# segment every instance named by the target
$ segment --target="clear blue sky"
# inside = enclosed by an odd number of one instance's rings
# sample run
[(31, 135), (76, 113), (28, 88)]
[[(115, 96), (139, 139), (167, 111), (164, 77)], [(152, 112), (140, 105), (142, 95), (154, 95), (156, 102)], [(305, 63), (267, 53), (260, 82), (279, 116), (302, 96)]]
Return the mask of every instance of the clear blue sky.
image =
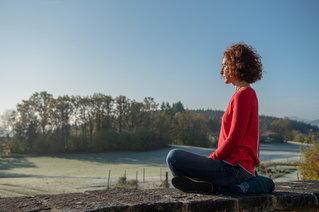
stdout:
[(156, 102), (167, 101), (171, 103), (181, 101), (188, 109), (207, 108), (224, 110), (233, 92), (232, 85), (225, 85), (219, 75), (223, 51), (231, 44), (242, 41), (255, 47), (262, 57), (265, 72), (262, 80), (252, 85), (258, 94), (261, 114), (280, 117), (295, 116), (312, 120), (319, 118), (319, 0), (275, 0), (267, 1), (209, 0), (205, 1), (167, 0), (48, 0), (0, 0), (0, 71), (1, 75), (0, 92), (0, 114), (6, 109), (15, 108), (16, 104), (30, 97), (34, 92), (47, 91), (56, 97), (62, 95), (89, 95), (98, 92), (114, 96), (123, 95), (141, 102), (144, 97), (154, 97)]

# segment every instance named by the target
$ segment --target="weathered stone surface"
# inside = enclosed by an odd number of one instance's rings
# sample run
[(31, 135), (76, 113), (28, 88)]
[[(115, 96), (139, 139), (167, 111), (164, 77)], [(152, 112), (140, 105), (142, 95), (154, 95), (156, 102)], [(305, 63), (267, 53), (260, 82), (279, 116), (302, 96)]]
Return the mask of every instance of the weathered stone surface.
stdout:
[(184, 206), (183, 211), (192, 212), (205, 211), (224, 212), (229, 212), (238, 211), (238, 209), (237, 200), (232, 198), (224, 198), (226, 199), (222, 199), (212, 200), (214, 199), (208, 200), (197, 200), (188, 202), (184, 204)]
[(19, 197), (17, 198), (0, 198), (0, 210), (1, 212), (5, 212), (30, 211), (38, 211), (51, 209), (43, 205), (36, 199), (32, 197)]
[(145, 190), (127, 189), (120, 188), (95, 191), (90, 191), (83, 193), (62, 194), (58, 195), (38, 195), (34, 197), (0, 198), (0, 212), (21, 211), (21, 212), (30, 211), (46, 211), (59, 212), (72, 211), (109, 212), (149, 212), (160, 211), (185, 212), (210, 211), (225, 212), (230, 211), (234, 212), (291, 211), (300, 211), (319, 212), (318, 198), (319, 190), (319, 181), (300, 181), (296, 182), (277, 183), (275, 192), (271, 194), (220, 196), (212, 195), (190, 194), (181, 192), (173, 188), (167, 189), (149, 189)]
[(282, 192), (278, 192), (274, 194), (274, 195), (276, 199), (275, 209), (280, 210), (285, 210), (289, 211), (294, 210), (299, 210), (305, 208), (314, 208), (318, 207), (318, 204), (316, 196), (312, 194), (302, 193)]
[(152, 212), (156, 211), (161, 212), (174, 211), (172, 212), (179, 211), (180, 211), (182, 207), (182, 203), (174, 202), (176, 203), (166, 202), (156, 202), (158, 203), (153, 203), (132, 205), (129, 209), (130, 212)]
[(240, 211), (254, 212), (267, 211), (272, 211), (273, 209), (273, 196), (271, 195), (265, 194), (262, 194), (258, 195), (253, 195), (243, 196), (238, 198), (239, 203), (238, 203)]

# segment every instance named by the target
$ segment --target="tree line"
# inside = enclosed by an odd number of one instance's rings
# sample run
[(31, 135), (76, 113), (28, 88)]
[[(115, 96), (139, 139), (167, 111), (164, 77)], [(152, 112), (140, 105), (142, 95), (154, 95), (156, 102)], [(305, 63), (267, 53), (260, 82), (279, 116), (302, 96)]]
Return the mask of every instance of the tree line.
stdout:
[[(97, 93), (87, 96), (70, 96), (66, 95), (55, 98), (49, 92), (35, 92), (30, 98), (19, 103), (14, 110), (6, 111), (1, 117), (1, 124), (0, 133), (4, 149), (8, 154), (15, 153), (57, 153), (80, 152), (97, 152), (126, 150), (131, 151), (141, 151), (161, 148), (171, 144), (178, 144), (211, 147), (217, 143), (223, 111), (217, 110), (187, 110), (180, 101), (172, 104), (165, 102), (159, 104), (151, 97), (147, 97), (141, 102), (130, 99), (123, 95), (114, 98), (108, 95)], [(260, 136), (269, 131), (274, 133), (265, 137), (261, 136), (261, 141), (274, 141), (297, 140), (301, 142), (310, 142), (318, 138), (318, 127), (300, 122), (268, 116), (260, 116)]]
[[(313, 143), (319, 139), (319, 130), (318, 126), (313, 125), (305, 123), (300, 121), (292, 120), (286, 117), (284, 118), (279, 118), (268, 116), (260, 116), (260, 123), (261, 141), (278, 141), (282, 142), (287, 141), (294, 141), (304, 143)], [(270, 135), (264, 135), (265, 133), (270, 131), (274, 133)]]
[(2, 138), (4, 145), (4, 150), (8, 153), (52, 153), (75, 152), (93, 152), (127, 150), (134, 151), (140, 151), (160, 148), (172, 143), (205, 146), (209, 145), (208, 135), (209, 131), (206, 118), (199, 114), (194, 114), (185, 110), (181, 102), (173, 103), (175, 104), (164, 103), (160, 106), (151, 97), (147, 97), (141, 102), (135, 101), (123, 96), (114, 97), (98, 93), (88, 96), (70, 96), (66, 95), (55, 98), (47, 92), (35, 92), (29, 99), (23, 101), (17, 105), (15, 110), (8, 111), (1, 116), (2, 126)]
[[(284, 118), (280, 118), (271, 116), (259, 115), (259, 126), (260, 142), (276, 142), (295, 141), (305, 143), (312, 143), (319, 140), (319, 130), (318, 126), (313, 125), (309, 124), (299, 121), (292, 120), (286, 117)], [(219, 132), (221, 119), (224, 111), (209, 110), (205, 110), (192, 110), (192, 112), (201, 114), (208, 118), (210, 123), (210, 127), (215, 134)]]

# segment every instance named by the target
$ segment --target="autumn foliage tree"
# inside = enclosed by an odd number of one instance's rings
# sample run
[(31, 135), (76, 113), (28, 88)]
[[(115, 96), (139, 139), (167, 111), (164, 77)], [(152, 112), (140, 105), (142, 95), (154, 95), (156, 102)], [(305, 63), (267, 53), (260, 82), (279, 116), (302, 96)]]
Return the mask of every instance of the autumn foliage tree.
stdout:
[(179, 144), (194, 145), (199, 146), (208, 147), (210, 143), (207, 136), (208, 128), (208, 119), (206, 118), (202, 115), (197, 113), (193, 113), (188, 111), (183, 111), (185, 112), (177, 112), (174, 116), (174, 124), (173, 143), (175, 144)]
[(299, 165), (303, 179), (308, 180), (319, 180), (319, 143), (316, 143), (310, 148), (303, 152), (303, 162)]

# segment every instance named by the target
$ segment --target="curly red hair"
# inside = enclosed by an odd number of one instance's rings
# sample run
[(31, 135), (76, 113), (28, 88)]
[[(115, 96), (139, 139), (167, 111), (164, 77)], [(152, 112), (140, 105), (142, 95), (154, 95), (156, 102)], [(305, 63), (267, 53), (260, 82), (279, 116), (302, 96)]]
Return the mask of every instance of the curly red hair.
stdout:
[(227, 72), (230, 76), (235, 78), (239, 81), (244, 81), (248, 83), (253, 83), (261, 79), (263, 71), (261, 60), (261, 56), (258, 54), (254, 48), (242, 42), (232, 45), (224, 52), (225, 64), (227, 66), (228, 72)]

